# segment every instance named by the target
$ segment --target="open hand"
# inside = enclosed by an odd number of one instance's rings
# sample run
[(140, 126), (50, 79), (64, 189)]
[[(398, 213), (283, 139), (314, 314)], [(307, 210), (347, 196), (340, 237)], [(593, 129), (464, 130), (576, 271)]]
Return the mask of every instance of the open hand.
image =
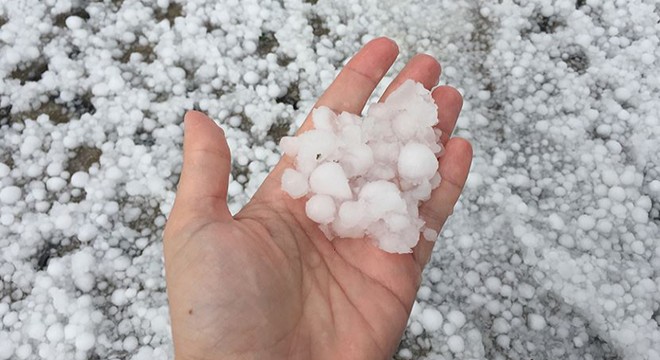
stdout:
[[(312, 221), (305, 216), (305, 199), (293, 200), (281, 190), (280, 178), (285, 168), (293, 166), (290, 158), (284, 156), (248, 204), (235, 217), (230, 214), (226, 201), (230, 169), (230, 152), (221, 129), (202, 113), (190, 111), (185, 116), (184, 164), (176, 200), (164, 233), (166, 275), (176, 359), (388, 359), (397, 348), (418, 289), (423, 268), (430, 258), (434, 243), (422, 239), (411, 254), (392, 254), (384, 252), (365, 239), (336, 239), (330, 242)], [(433, 191), (431, 199), (420, 206), (420, 213), (430, 228), (439, 231), (452, 211), (466, 180), (472, 157), (471, 145), (464, 139), (450, 137), (462, 105), (462, 98), (456, 89), (440, 85), (432, 93), (439, 110), (439, 123), (446, 152), (440, 159), (441, 184)], [(389, 39), (380, 38), (370, 42), (354, 56), (315, 105), (327, 106), (337, 112), (345, 111), (360, 114), (371, 93), (397, 57), (397, 45)], [(419, 55), (411, 59), (382, 96), (382, 100), (406, 79), (413, 79), (429, 89), (437, 86), (441, 66), (431, 56)], [(309, 116), (298, 132), (313, 127)]]

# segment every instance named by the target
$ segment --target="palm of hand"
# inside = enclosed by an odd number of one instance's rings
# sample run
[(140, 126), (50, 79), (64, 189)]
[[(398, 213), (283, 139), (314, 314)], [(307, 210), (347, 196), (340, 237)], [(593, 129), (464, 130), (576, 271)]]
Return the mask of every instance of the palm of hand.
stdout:
[[(422, 240), (411, 254), (389, 254), (378, 249), (366, 239), (337, 239), (330, 242), (304, 213), (304, 200), (292, 200), (280, 190), (281, 172), (291, 164), (287, 157), (281, 161), (249, 203), (234, 218), (230, 215), (225, 202), (229, 168), (229, 152), (220, 129), (200, 113), (190, 112), (186, 118), (186, 138), (184, 142), (184, 167), (176, 202), (165, 232), (165, 259), (175, 351), (179, 358), (216, 358), (385, 359), (394, 352), (405, 326), (420, 280), (421, 272), (430, 255), (433, 244)], [(396, 57), (396, 46), (386, 39), (377, 39), (366, 46), (347, 66), (318, 103), (335, 109), (359, 113), (374, 88)], [(442, 183), (420, 210), (428, 225), (438, 230), (449, 215), (459, 195), (469, 167), (471, 152), (469, 144), (461, 139), (444, 140), (448, 151), (441, 161)], [(384, 97), (406, 79), (412, 78), (430, 88), (434, 86), (440, 70), (436, 61), (427, 56), (419, 56), (412, 59), (385, 93)], [(445, 133), (451, 133), (460, 109), (460, 96), (452, 88), (440, 87), (433, 92), (436, 102), (447, 109), (440, 116), (440, 126)], [(301, 131), (311, 126), (307, 120)]]

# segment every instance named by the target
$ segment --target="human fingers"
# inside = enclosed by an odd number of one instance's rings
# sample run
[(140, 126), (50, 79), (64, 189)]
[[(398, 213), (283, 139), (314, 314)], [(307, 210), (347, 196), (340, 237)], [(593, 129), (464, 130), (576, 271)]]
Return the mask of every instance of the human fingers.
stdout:
[[(431, 229), (435, 232), (439, 232), (447, 219), (452, 213), (455, 205), (460, 196), (469, 172), (472, 159), (472, 146), (467, 140), (460, 138), (452, 138), (447, 142), (445, 154), (440, 159), (440, 167), (441, 183), (431, 194), (431, 198), (420, 206), (419, 212), (427, 227)], [(434, 246), (435, 242), (425, 240), (424, 235), (413, 251), (414, 257), (419, 265), (423, 268), (429, 260)]]
[(231, 155), (222, 129), (203, 113), (195, 111), (188, 111), (184, 118), (183, 167), (177, 191), (176, 199), (166, 227), (164, 239), (166, 248), (169, 244), (169, 234), (189, 223), (192, 218), (207, 217), (220, 220), (231, 220), (231, 215), (227, 207), (227, 190), (231, 165)]
[(463, 104), (463, 98), (459, 91), (450, 86), (440, 86), (432, 91), (432, 96), (438, 108), (438, 125), (435, 126), (442, 131), (441, 142), (444, 146), (448, 142), (454, 129)]
[[(342, 70), (337, 77), (315, 104), (314, 109), (324, 105), (337, 113), (345, 112), (360, 114), (375, 88), (394, 62), (398, 54), (398, 47), (394, 41), (385, 37), (381, 37), (368, 42), (347, 64)], [(313, 127), (311, 112), (297, 133), (303, 132)]]

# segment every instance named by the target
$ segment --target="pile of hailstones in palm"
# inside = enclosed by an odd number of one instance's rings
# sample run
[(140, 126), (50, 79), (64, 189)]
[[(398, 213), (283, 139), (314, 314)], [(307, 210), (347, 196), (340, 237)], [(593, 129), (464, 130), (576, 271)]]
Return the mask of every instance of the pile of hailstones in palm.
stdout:
[(393, 253), (409, 253), (421, 237), (434, 242), (438, 233), (426, 227), (418, 212), (420, 203), (429, 199), (432, 191), (440, 182), (438, 159), (444, 150), (439, 140), (442, 132), (433, 126), (437, 124), (437, 108), (429, 92), (421, 84), (408, 80), (389, 96), (385, 102), (371, 105), (365, 118), (346, 112), (337, 114), (327, 107), (319, 107), (312, 112), (313, 128), (295, 137), (284, 137), (280, 144), (284, 153), (294, 160), (294, 168), (286, 169), (282, 176), (282, 189), (294, 199), (305, 198), (305, 211), (308, 217), (316, 223), (328, 238), (359, 238), (367, 236), (382, 250)]

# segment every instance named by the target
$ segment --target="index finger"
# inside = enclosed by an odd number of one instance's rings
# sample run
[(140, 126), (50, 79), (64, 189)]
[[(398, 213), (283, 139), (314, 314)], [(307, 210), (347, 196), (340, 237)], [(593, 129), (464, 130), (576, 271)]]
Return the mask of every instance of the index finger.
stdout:
[[(336, 113), (347, 112), (355, 114), (360, 114), (375, 88), (394, 62), (398, 54), (398, 47), (395, 42), (388, 38), (382, 37), (368, 42), (347, 64), (337, 77), (315, 104), (314, 108), (325, 106), (331, 109)], [(303, 132), (313, 127), (311, 111), (297, 133)]]

